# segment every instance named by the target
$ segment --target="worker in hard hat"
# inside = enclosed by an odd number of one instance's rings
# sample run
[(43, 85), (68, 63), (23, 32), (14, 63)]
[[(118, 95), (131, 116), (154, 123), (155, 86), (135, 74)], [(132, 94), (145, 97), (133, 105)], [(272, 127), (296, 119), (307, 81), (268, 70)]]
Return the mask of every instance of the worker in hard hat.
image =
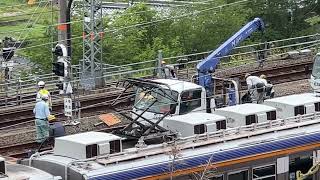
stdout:
[(176, 71), (175, 67), (171, 65), (167, 65), (166, 63), (167, 62), (163, 60), (161, 63), (162, 67), (163, 76), (162, 77), (166, 79), (175, 79), (177, 78)]
[(245, 77), (248, 88), (249, 93), (252, 101), (254, 103), (260, 104), (263, 103), (265, 90), (265, 85), (261, 78), (257, 76), (252, 76), (251, 74), (247, 73), (246, 72)]
[(46, 89), (45, 88), (45, 82), (43, 81), (39, 81), (38, 83), (38, 87), (39, 89), (36, 96), (36, 102), (40, 101), (42, 100), (42, 96), (45, 95), (49, 96), (48, 97), (48, 101), (47, 102), (50, 109), (51, 111), (52, 109), (52, 104), (50, 92)]
[(49, 122), (50, 112), (49, 107), (47, 103), (49, 96), (45, 94), (41, 96), (41, 100), (37, 102), (34, 109), (33, 108), (33, 112), (35, 115), (36, 134), (36, 141), (39, 143), (41, 143), (46, 140), (49, 136)]
[(260, 79), (262, 80), (265, 85), (266, 89), (265, 87), (265, 99), (269, 98), (273, 98), (275, 93), (273, 87), (274, 86), (270, 83), (268, 83), (267, 78), (267, 76), (263, 74), (261, 76), (260, 74)]

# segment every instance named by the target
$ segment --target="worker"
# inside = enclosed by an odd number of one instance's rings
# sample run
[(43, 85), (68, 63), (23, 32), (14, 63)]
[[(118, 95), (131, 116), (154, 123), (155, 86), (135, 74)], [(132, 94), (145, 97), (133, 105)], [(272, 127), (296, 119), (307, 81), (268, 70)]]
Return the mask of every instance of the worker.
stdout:
[(38, 83), (38, 87), (39, 89), (36, 96), (36, 102), (40, 101), (42, 100), (42, 96), (45, 95), (49, 96), (48, 97), (48, 101), (47, 102), (50, 109), (51, 111), (52, 109), (52, 104), (50, 92), (46, 89), (45, 88), (45, 82), (43, 81), (39, 81)]
[(39, 143), (41, 143), (46, 140), (49, 136), (49, 124), (48, 120), (50, 116), (50, 112), (49, 107), (47, 103), (49, 97), (46, 94), (41, 96), (41, 100), (37, 102), (34, 109), (33, 108), (33, 112), (35, 115), (36, 134), (36, 141)]
[(265, 90), (265, 85), (261, 78), (257, 76), (253, 76), (248, 73), (246, 73), (245, 77), (248, 88), (249, 93), (251, 97), (253, 103), (255, 103), (259, 104), (263, 103), (263, 101)]
[(177, 78), (176, 71), (175, 67), (171, 65), (167, 65), (165, 61), (163, 59), (162, 64), (162, 71), (165, 79), (175, 79)]
[(272, 84), (267, 82), (267, 78), (266, 75), (262, 74), (261, 76), (260, 74), (260, 79), (264, 82), (265, 86), (265, 94), (266, 98), (273, 98), (275, 93), (273, 87), (273, 85)]

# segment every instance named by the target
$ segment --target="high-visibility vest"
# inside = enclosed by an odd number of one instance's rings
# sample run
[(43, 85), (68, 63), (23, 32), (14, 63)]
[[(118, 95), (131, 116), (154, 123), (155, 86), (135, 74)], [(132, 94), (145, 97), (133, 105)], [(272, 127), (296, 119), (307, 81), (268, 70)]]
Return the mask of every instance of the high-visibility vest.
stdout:
[(52, 104), (50, 94), (48, 90), (44, 89), (40, 89), (38, 92), (38, 94), (41, 96), (36, 98), (40, 98), (40, 100), (43, 95), (48, 95), (48, 99), (47, 103), (49, 107), (52, 107)]
[(49, 97), (49, 91), (45, 89), (41, 89), (40, 91), (39, 89), (39, 93), (42, 97), (44, 95), (48, 95)]

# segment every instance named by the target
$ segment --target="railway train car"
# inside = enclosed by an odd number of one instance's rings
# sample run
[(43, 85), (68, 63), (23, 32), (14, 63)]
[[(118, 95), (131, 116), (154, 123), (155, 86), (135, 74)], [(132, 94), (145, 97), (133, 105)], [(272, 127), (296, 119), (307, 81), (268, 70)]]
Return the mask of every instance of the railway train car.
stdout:
[[(169, 117), (164, 120), (164, 126), (170, 127), (174, 130), (188, 129), (188, 133), (183, 131), (177, 139), (168, 142), (146, 145), (141, 138), (136, 144), (128, 142), (122, 138), (112, 134), (97, 132), (90, 132), (56, 138), (54, 150), (33, 155), (30, 159), (23, 160), (21, 164), (27, 164), (63, 178), (64, 180), (99, 179), (117, 180), (134, 179), (182, 179), (199, 179), (203, 177), (212, 180), (300, 180), (303, 174), (304, 179), (320, 180), (320, 173), (309, 169), (317, 167), (320, 160), (320, 114), (318, 110), (319, 96), (310, 101), (314, 96), (311, 92), (297, 96), (282, 98), (276, 98), (265, 103), (269, 105), (252, 104), (252, 107), (247, 106), (247, 110), (236, 106), (232, 109), (226, 109), (219, 114), (197, 113), (190, 113), (185, 115)], [(229, 117), (234, 118), (234, 126), (228, 126)], [(284, 114), (289, 114), (293, 112), (298, 112), (292, 117), (288, 116), (284, 118)], [(299, 104), (294, 104), (287, 99), (299, 101)], [(297, 107), (306, 111), (296, 111)], [(303, 172), (297, 176), (296, 171)], [(233, 113), (228, 117), (228, 111)], [(253, 116), (258, 119), (252, 121)]]
[(6, 163), (5, 159), (1, 157), (0, 158), (0, 180), (61, 180), (61, 177), (59, 176), (54, 176), (46, 172), (32, 167), (19, 164), (11, 163)]

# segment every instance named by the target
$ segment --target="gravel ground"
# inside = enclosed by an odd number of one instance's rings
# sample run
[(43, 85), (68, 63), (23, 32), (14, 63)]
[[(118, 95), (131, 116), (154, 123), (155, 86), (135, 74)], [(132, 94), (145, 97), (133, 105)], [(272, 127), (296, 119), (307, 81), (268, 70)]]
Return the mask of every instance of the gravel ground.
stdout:
[(218, 77), (226, 77), (232, 72), (231, 74), (236, 74), (246, 72), (250, 72), (259, 71), (270, 68), (284, 65), (289, 64), (293, 64), (301, 62), (301, 61), (312, 60), (313, 56), (301, 56), (298, 58), (292, 58), (280, 60), (266, 61), (262, 67), (261, 66), (260, 68), (258, 63), (252, 63), (239, 66), (230, 68), (217, 69), (217, 71), (213, 74)]
[[(14, 129), (14, 131), (9, 132), (9, 130), (4, 131), (0, 131), (0, 147), (3, 146), (8, 146), (10, 145), (22, 143), (29, 142), (33, 141), (36, 137), (35, 131), (35, 127), (34, 126), (30, 126), (24, 128)], [(101, 122), (98, 116), (99, 114), (98, 115), (89, 117), (86, 117), (79, 120), (80, 124), (76, 125), (68, 125), (71, 123), (67, 122), (64, 122), (69, 124), (65, 126), (65, 127), (67, 134), (73, 134), (81, 132), (85, 132), (90, 131), (103, 129), (108, 127), (107, 125), (103, 124), (96, 126), (94, 125), (96, 124), (100, 122)], [(114, 126), (116, 126), (127, 123), (124, 119), (121, 123)]]

